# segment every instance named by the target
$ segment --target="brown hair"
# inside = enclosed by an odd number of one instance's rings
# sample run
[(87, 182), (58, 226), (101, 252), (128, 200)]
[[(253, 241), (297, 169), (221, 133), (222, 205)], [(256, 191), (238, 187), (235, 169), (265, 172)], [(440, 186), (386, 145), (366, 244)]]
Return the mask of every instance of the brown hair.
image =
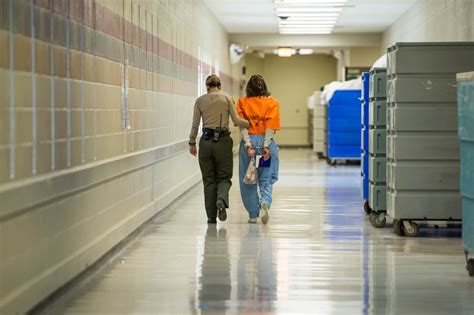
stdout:
[(217, 75), (213, 74), (206, 78), (206, 86), (209, 88), (221, 88), (221, 82), (220, 78)]
[(254, 74), (256, 75), (252, 75), (247, 84), (246, 91), (247, 98), (248, 97), (266, 97), (270, 96), (270, 95), (263, 77), (259, 74)]

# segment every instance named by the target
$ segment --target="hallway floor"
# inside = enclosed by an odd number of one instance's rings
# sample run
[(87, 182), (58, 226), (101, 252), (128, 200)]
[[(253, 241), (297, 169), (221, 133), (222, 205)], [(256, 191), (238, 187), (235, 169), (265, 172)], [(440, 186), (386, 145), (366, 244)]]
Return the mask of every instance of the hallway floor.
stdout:
[(109, 263), (92, 276), (77, 285), (45, 310), (41, 314), (474, 314), (474, 279), (467, 276), (460, 229), (423, 229), (417, 238), (396, 237), (390, 225), (383, 229), (374, 229), (365, 216), (360, 195), (360, 166), (329, 167), (309, 150), (281, 150), (280, 181), (274, 186), (274, 202), (270, 211), (269, 225), (248, 225), (248, 218), (240, 200), (237, 176), (234, 170), (234, 185), (231, 191), (231, 208), (227, 222), (207, 226), (203, 202), (202, 185), (197, 186), (172, 205), (171, 209), (127, 246)]

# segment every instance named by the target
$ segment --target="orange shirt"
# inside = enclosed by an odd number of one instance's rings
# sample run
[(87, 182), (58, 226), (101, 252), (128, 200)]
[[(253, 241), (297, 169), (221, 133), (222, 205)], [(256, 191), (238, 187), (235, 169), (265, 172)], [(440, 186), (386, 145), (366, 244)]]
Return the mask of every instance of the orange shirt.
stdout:
[(277, 130), (280, 130), (280, 118), (279, 103), (277, 99), (270, 97), (245, 97), (239, 99), (237, 103), (237, 112), (240, 117), (249, 121), (250, 125), (248, 129), (249, 134), (264, 134), (266, 128)]

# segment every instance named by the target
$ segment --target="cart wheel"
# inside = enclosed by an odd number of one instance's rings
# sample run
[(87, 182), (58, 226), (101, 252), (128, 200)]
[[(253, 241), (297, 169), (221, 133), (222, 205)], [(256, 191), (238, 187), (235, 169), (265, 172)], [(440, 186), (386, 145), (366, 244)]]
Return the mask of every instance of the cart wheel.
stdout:
[(404, 235), (404, 232), (402, 228), (402, 221), (397, 219), (394, 219), (393, 223), (393, 227), (394, 231), (397, 235), (402, 236)]
[(381, 213), (371, 212), (369, 218), (369, 220), (373, 226), (377, 228), (381, 228), (385, 226), (386, 224), (386, 218), (384, 213)]
[(469, 275), (470, 276), (474, 276), (474, 259), (469, 259), (467, 263), (467, 266), (466, 267), (468, 271)]
[(369, 202), (367, 201), (365, 201), (364, 206), (364, 210), (367, 215), (369, 215), (372, 211), (372, 210), (369, 205)]
[(329, 162), (331, 166), (335, 166), (337, 164), (337, 160), (335, 159), (330, 159), (330, 162)]
[(404, 221), (408, 223), (405, 224), (404, 222), (402, 225), (403, 230), (405, 235), (409, 237), (414, 237), (418, 235), (419, 231), (419, 227), (417, 223), (409, 221)]

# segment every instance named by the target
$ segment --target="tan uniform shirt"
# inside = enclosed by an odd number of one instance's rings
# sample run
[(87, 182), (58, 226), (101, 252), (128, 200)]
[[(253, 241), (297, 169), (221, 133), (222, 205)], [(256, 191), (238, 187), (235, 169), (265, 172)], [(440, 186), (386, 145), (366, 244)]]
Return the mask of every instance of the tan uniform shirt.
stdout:
[(210, 90), (212, 91), (198, 98), (195, 103), (193, 119), (189, 143), (191, 144), (195, 143), (200, 123), (201, 117), (203, 121), (203, 127), (213, 129), (221, 127), (222, 128), (229, 128), (229, 116), (231, 117), (232, 121), (240, 127), (244, 128), (248, 128), (249, 124), (247, 120), (241, 119), (237, 114), (233, 100), (228, 96), (217, 90)]

